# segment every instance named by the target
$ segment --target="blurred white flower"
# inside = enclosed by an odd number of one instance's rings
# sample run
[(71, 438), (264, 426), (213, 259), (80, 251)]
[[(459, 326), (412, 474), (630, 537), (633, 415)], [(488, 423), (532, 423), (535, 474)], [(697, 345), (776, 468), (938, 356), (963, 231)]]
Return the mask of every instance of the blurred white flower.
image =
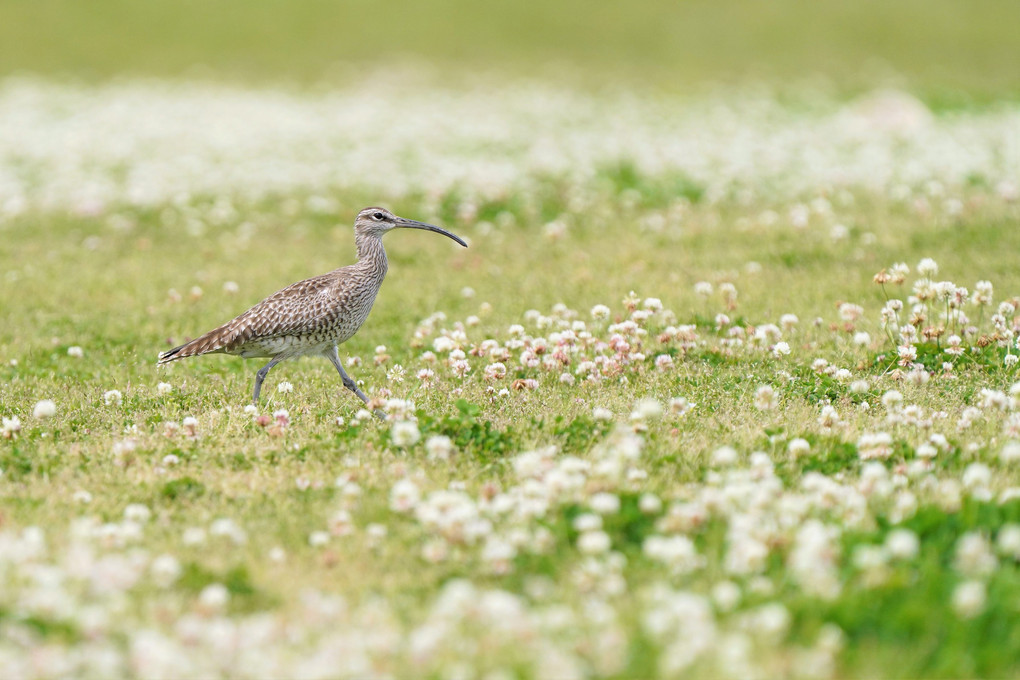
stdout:
[(16, 415), (9, 418), (5, 416), (2, 419), (2, 429), (0, 429), (0, 435), (5, 439), (14, 439), (21, 430), (21, 421)]
[(228, 603), (230, 598), (230, 591), (222, 584), (214, 583), (205, 587), (200, 593), (198, 599), (200, 610), (209, 614), (217, 614), (223, 611)]
[(405, 420), (401, 420), (394, 423), (391, 429), (390, 438), (394, 445), (401, 448), (405, 448), (413, 445), (419, 441), (420, 437), (420, 432), (415, 422)]
[(987, 594), (985, 584), (980, 581), (964, 581), (956, 586), (952, 595), (952, 607), (961, 618), (968, 619), (978, 616), (985, 608)]
[(182, 573), (182, 569), (180, 563), (174, 556), (167, 554), (163, 554), (153, 560), (150, 569), (153, 580), (159, 588), (168, 588), (173, 585)]
[(33, 411), (33, 416), (38, 419), (49, 418), (55, 416), (57, 411), (56, 405), (54, 401), (47, 399), (36, 402)]
[(754, 395), (754, 407), (760, 410), (770, 410), (775, 409), (778, 405), (779, 399), (774, 389), (769, 385), (762, 385), (757, 388)]
[(577, 547), (582, 553), (593, 554), (599, 554), (607, 552), (611, 546), (611, 541), (609, 535), (602, 531), (588, 531), (581, 534), (577, 540)]
[(449, 460), (454, 451), (453, 441), (447, 436), (443, 435), (432, 435), (425, 441), (425, 448), (429, 459), (434, 460), (445, 461)]
[(631, 419), (637, 421), (642, 421), (658, 419), (662, 414), (662, 406), (660, 402), (653, 398), (644, 398), (635, 403), (633, 410), (631, 414)]

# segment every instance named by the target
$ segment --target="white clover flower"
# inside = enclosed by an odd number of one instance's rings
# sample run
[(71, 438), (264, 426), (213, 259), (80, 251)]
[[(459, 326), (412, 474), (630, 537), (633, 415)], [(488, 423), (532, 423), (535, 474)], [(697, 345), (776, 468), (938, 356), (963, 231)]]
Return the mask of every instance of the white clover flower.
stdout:
[(643, 301), (642, 305), (645, 309), (650, 310), (654, 312), (659, 312), (663, 310), (663, 304), (659, 298), (649, 297)]
[(865, 432), (858, 438), (857, 445), (859, 457), (863, 460), (876, 459), (887, 459), (892, 453), (892, 448), (893, 440), (891, 435), (886, 432), (870, 433)]
[(991, 484), (992, 478), (992, 471), (985, 463), (976, 462), (968, 464), (964, 471), (961, 480), (964, 487), (969, 490), (985, 489)]
[(668, 406), (671, 414), (681, 417), (685, 415), (697, 405), (690, 402), (685, 397), (675, 397), (670, 399)]
[(1011, 523), (1002, 526), (999, 530), (996, 540), (996, 548), (1000, 554), (1015, 561), (1020, 561), (1020, 524)]
[(85, 355), (82, 347), (78, 346), (70, 346), (67, 351), (67, 355), (73, 358), (81, 358)]
[(769, 553), (769, 549), (767, 545), (751, 535), (740, 532), (732, 532), (728, 539), (729, 544), (723, 563), (724, 570), (728, 573), (736, 575), (747, 575), (757, 573), (764, 570)]
[(168, 394), (173, 391), (173, 387), (170, 383), (162, 382), (157, 383), (157, 395), (164, 396)]
[(788, 343), (784, 341), (780, 341), (775, 344), (772, 349), (772, 353), (775, 358), (780, 358), (780, 357), (789, 355), (792, 352)]
[(577, 540), (577, 547), (582, 553), (591, 554), (603, 554), (610, 550), (611, 546), (611, 539), (604, 531), (589, 531), (581, 534)]
[(890, 268), (890, 272), (894, 278), (894, 282), (901, 284), (910, 273), (910, 266), (902, 262), (893, 264)]
[(594, 407), (592, 414), (593, 420), (607, 422), (613, 420), (613, 413), (609, 409), (602, 407)]
[(47, 399), (36, 402), (33, 411), (33, 417), (40, 419), (49, 418), (55, 416), (57, 411), (56, 405), (54, 401)]
[(714, 290), (713, 286), (710, 282), (700, 281), (694, 284), (694, 292), (699, 296), (707, 298), (707, 297), (711, 296)]
[(841, 423), (841, 419), (839, 414), (833, 406), (829, 405), (824, 405), (818, 418), (818, 422), (821, 427), (826, 430), (832, 429)]
[(841, 320), (851, 322), (858, 320), (864, 313), (863, 306), (851, 303), (845, 302), (839, 305), (838, 312)]
[(982, 409), (1004, 411), (1009, 410), (1010, 402), (1006, 394), (1002, 391), (983, 388), (980, 392), (981, 401), (980, 406)]
[(14, 439), (21, 430), (21, 420), (16, 416), (2, 418), (2, 429), (0, 429), (0, 435), (5, 439)]
[(494, 380), (500, 380), (506, 377), (507, 371), (506, 366), (500, 362), (495, 362), (486, 366), (484, 370), (484, 378), (489, 381)]
[(453, 442), (448, 436), (442, 435), (432, 435), (425, 441), (425, 448), (429, 459), (444, 461), (449, 460), (454, 450)]
[(908, 529), (899, 528), (892, 531), (888, 534), (884, 545), (885, 549), (892, 558), (903, 560), (910, 560), (915, 558), (918, 554), (920, 545), (919, 540), (916, 534)]
[(406, 478), (397, 481), (390, 490), (390, 508), (397, 512), (408, 512), (413, 509), (419, 503), (420, 497), (420, 492), (414, 482)]
[(662, 406), (660, 402), (653, 398), (643, 398), (635, 403), (631, 416), (632, 420), (636, 421), (655, 420), (662, 416)]
[(729, 612), (736, 608), (742, 597), (742, 593), (739, 586), (733, 582), (725, 579), (714, 584), (711, 590), (711, 597), (717, 608), (720, 612)]
[(278, 384), (277, 388), (277, 392), (284, 394), (293, 393), (294, 387), (289, 381), (283, 381)]
[(321, 547), (329, 543), (330, 537), (328, 532), (321, 530), (317, 530), (310, 533), (308, 540), (310, 546), (315, 547)]
[(987, 594), (985, 584), (980, 581), (964, 581), (956, 586), (952, 595), (952, 605), (954, 610), (961, 618), (968, 619), (978, 616), (985, 608)]
[(760, 410), (773, 410), (778, 406), (779, 400), (778, 396), (770, 385), (762, 385), (757, 388), (754, 395), (754, 407)]
[(210, 524), (209, 533), (214, 536), (221, 536), (229, 539), (236, 545), (244, 545), (247, 541), (247, 533), (233, 520), (229, 518), (217, 518)]
[(198, 600), (199, 604), (202, 609), (211, 613), (219, 613), (225, 608), (230, 598), (230, 591), (223, 585), (218, 583), (214, 583), (207, 586), (200, 592)]
[(390, 432), (390, 438), (394, 445), (400, 448), (405, 448), (413, 445), (419, 441), (420, 437), (420, 432), (415, 422), (404, 420), (394, 422)]
[(645, 492), (639, 499), (638, 507), (642, 513), (651, 515), (660, 513), (663, 507), (662, 500), (656, 495), (650, 492)]
[(610, 317), (611, 311), (608, 306), (602, 304), (598, 304), (593, 306), (590, 312), (593, 319), (597, 321), (602, 321), (607, 319)]
[(182, 572), (182, 568), (179, 562), (174, 556), (167, 554), (163, 554), (153, 560), (150, 566), (152, 577), (157, 586), (161, 588), (168, 588), (174, 584), (180, 576)]
[(938, 273), (939, 269), (938, 265), (932, 258), (923, 258), (917, 266), (917, 271), (920, 276), (930, 279)]
[(611, 514), (615, 514), (619, 512), (621, 505), (620, 498), (615, 494), (605, 492), (601, 492), (595, 494), (589, 498), (588, 503), (589, 507), (595, 512), (601, 515)]
[(118, 406), (122, 405), (123, 398), (122, 394), (119, 390), (113, 389), (105, 392), (103, 396), (104, 402), (107, 405), (113, 405)]
[(642, 545), (642, 549), (645, 556), (668, 565), (674, 573), (688, 573), (704, 566), (706, 561), (697, 551), (692, 541), (685, 536), (663, 536), (653, 535), (646, 538)]
[(345, 536), (351, 534), (356, 529), (351, 515), (347, 510), (341, 509), (334, 513), (329, 520), (329, 533), (334, 536)]
[(193, 439), (197, 437), (198, 420), (192, 416), (188, 416), (183, 419), (182, 426), (186, 437)]
[(603, 522), (602, 518), (599, 514), (589, 513), (583, 513), (576, 516), (572, 522), (573, 529), (580, 533), (598, 531), (603, 528)]
[(715, 467), (728, 467), (736, 464), (739, 459), (739, 454), (735, 448), (728, 446), (721, 446), (714, 450), (711, 457), (711, 464)]
[(186, 527), (182, 533), (181, 540), (184, 545), (189, 546), (202, 545), (206, 540), (206, 531), (200, 527)]
[(787, 449), (790, 454), (795, 457), (799, 457), (808, 454), (811, 448), (810, 443), (806, 440), (802, 438), (794, 438), (787, 444)]
[(964, 575), (972, 578), (989, 576), (997, 567), (997, 561), (988, 540), (984, 535), (974, 532), (969, 532), (961, 536), (957, 543), (954, 562), (954, 567)]
[(395, 364), (387, 373), (387, 381), (399, 384), (403, 382), (406, 371), (402, 365), (398, 364)]
[(124, 518), (131, 521), (142, 523), (147, 522), (151, 517), (151, 511), (145, 504), (130, 504), (125, 507), (124, 514)]
[(883, 394), (881, 400), (884, 406), (890, 411), (895, 410), (902, 406), (903, 400), (902, 394), (896, 390), (889, 390)]
[(734, 284), (727, 282), (719, 284), (718, 288), (723, 297), (724, 301), (728, 304), (734, 304), (738, 296), (737, 290)]

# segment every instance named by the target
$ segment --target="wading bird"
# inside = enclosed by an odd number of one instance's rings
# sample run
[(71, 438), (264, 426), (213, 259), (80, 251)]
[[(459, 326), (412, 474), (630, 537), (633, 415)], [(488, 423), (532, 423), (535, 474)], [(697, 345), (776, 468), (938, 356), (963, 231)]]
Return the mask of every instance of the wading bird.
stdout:
[(428, 230), (447, 236), (463, 246), (468, 246), (461, 238), (440, 227), (399, 217), (384, 208), (370, 207), (359, 212), (354, 224), (357, 263), (287, 286), (225, 324), (189, 342), (159, 354), (158, 364), (162, 365), (178, 359), (212, 353), (238, 355), (244, 358), (270, 357), (270, 361), (257, 372), (252, 403), (257, 405), (262, 384), (269, 371), (281, 361), (305, 355), (322, 355), (330, 360), (341, 376), (344, 386), (368, 405), (369, 399), (344, 369), (338, 355), (338, 346), (354, 336), (368, 316), (388, 269), (388, 263), (382, 240), (383, 235), (392, 229), (407, 228)]

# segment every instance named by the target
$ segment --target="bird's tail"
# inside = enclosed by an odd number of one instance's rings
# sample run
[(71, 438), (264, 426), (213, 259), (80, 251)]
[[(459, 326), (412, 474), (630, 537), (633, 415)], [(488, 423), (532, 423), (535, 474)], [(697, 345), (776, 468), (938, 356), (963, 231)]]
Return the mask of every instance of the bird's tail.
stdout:
[(222, 328), (217, 328), (191, 341), (159, 354), (158, 365), (162, 365), (176, 360), (218, 351), (223, 349)]

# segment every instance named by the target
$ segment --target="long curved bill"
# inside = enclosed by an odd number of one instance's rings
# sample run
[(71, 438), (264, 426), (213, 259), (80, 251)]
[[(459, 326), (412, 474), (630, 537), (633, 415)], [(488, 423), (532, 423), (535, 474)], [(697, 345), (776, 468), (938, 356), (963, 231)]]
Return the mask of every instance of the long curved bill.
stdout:
[(467, 247), (468, 244), (459, 237), (452, 233), (442, 228), (430, 224), (404, 218), (398, 218), (396, 224), (397, 228), (412, 228), (426, 230), (441, 234), (457, 242), (462, 246)]

